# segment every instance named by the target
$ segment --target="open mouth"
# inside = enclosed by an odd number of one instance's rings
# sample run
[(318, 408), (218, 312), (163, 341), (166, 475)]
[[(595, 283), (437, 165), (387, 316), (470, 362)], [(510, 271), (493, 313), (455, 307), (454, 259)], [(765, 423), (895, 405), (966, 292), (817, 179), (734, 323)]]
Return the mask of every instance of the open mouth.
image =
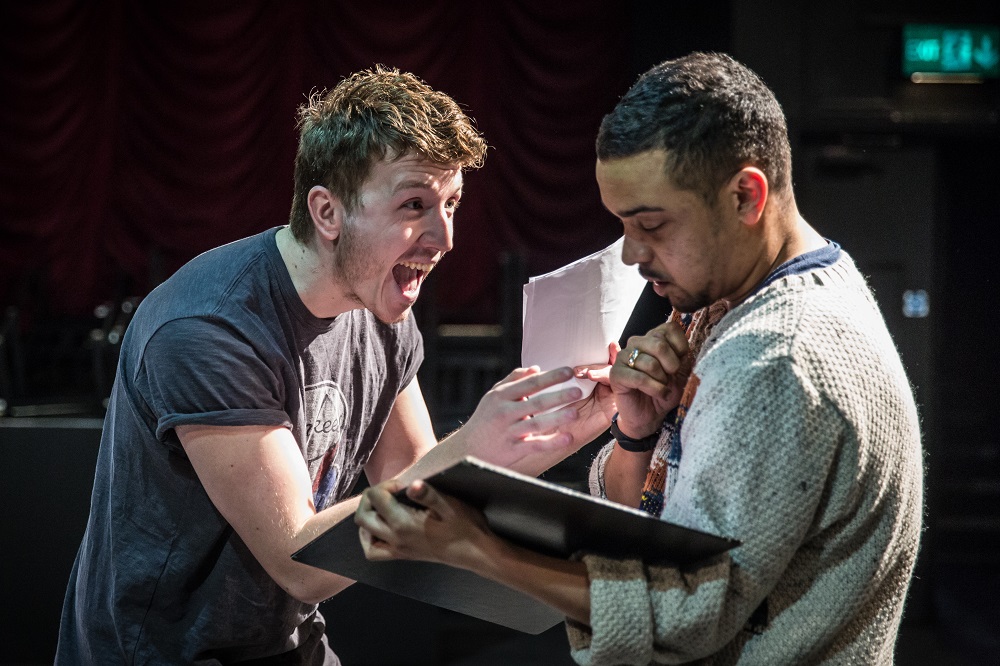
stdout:
[(393, 277), (400, 289), (403, 295), (408, 299), (416, 299), (421, 285), (426, 276), (434, 267), (434, 263), (421, 263), (404, 261), (395, 265), (392, 270)]
[(642, 277), (653, 285), (654, 290), (663, 289), (670, 283), (662, 278), (664, 277), (651, 271), (640, 268), (638, 272)]
[(646, 276), (647, 281), (651, 283), (653, 287), (653, 291), (658, 295), (662, 297), (666, 297), (667, 295), (666, 289), (667, 289), (670, 283), (666, 281), (654, 279), (649, 276)]

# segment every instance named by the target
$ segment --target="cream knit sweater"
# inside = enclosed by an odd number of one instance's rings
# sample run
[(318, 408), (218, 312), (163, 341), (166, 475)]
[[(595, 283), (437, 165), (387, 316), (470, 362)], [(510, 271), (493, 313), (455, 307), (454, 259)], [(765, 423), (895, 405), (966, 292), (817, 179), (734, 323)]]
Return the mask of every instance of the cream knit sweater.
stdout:
[[(922, 459), (917, 411), (901, 361), (871, 294), (847, 253), (831, 266), (778, 280), (727, 313), (704, 344), (693, 371), (701, 381), (681, 430), (682, 458), (667, 493), (662, 519), (741, 540), (742, 546), (693, 570), (586, 556), (591, 592), (591, 628), (567, 623), (573, 657), (582, 665), (671, 663), (738, 664), (892, 664), (895, 638), (917, 552), (922, 510)], [(612, 443), (597, 457), (591, 473), (592, 493), (603, 494), (603, 466)], [(766, 598), (765, 626), (748, 627), (748, 619)], [(663, 456), (669, 433), (665, 433), (654, 455)]]

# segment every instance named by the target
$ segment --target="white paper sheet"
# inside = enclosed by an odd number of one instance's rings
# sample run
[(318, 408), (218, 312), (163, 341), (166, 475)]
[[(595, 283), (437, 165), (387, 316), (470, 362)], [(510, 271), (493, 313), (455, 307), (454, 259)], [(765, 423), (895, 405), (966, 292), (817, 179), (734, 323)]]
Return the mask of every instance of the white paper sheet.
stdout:
[[(559, 367), (608, 363), (608, 344), (619, 339), (646, 282), (638, 273), (636, 267), (623, 264), (621, 258), (623, 238), (606, 248), (547, 274), (530, 278), (524, 288), (523, 313), (522, 366), (538, 365), (543, 371)], [(593, 390), (596, 383), (589, 380), (575, 378), (548, 390), (555, 390), (576, 385), (582, 389), (586, 398)]]

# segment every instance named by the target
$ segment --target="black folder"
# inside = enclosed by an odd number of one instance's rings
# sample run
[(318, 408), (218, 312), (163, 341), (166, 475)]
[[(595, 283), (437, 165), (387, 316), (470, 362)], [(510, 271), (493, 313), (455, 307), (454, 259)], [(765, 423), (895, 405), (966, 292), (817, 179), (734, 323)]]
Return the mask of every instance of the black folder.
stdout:
[[(690, 566), (739, 545), (738, 541), (666, 522), (637, 509), (630, 508), (468, 457), (424, 481), (439, 491), (456, 497), (483, 511), (491, 529), (501, 537), (538, 552), (563, 558), (582, 552), (617, 558), (639, 558), (648, 562)], [(528, 596), (470, 572), (435, 563), (406, 561), (370, 562), (363, 555), (353, 517), (348, 517), (296, 552), (292, 558), (372, 586), (532, 634), (541, 633), (564, 619), (560, 613)]]

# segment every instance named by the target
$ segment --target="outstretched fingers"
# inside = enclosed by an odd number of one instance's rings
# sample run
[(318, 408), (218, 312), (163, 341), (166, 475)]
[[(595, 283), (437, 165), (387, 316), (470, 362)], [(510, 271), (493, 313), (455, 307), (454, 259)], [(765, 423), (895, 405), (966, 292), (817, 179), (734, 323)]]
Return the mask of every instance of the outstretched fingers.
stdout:
[(527, 376), (540, 373), (540, 368), (537, 366), (531, 366), (527, 367), (520, 367), (516, 368), (505, 377), (494, 384), (493, 387), (495, 389), (507, 384), (507, 383), (521, 379)]
[(505, 428), (514, 427), (507, 432), (521, 437), (529, 432), (537, 432), (539, 425), (524, 424), (519, 422), (538, 418), (545, 427), (554, 428), (563, 423), (565, 418), (573, 418), (573, 414), (561, 414), (553, 418), (544, 418), (547, 412), (582, 398), (581, 388), (573, 386), (552, 390), (544, 390), (573, 378), (573, 372), (569, 367), (543, 372), (538, 372), (536, 367), (517, 378), (501, 382), (485, 396), (482, 405), (486, 410), (500, 416), (506, 424)]
[[(561, 398), (545, 409), (561, 405), (558, 409), (538, 413), (522, 419), (511, 426), (509, 431), (512, 436), (518, 439), (523, 439), (531, 437), (540, 438), (557, 432), (560, 427), (575, 420), (580, 415), (577, 406), (565, 403), (579, 398), (581, 394), (580, 389), (573, 389), (572, 394), (577, 398)], [(542, 404), (548, 404), (545, 400)]]
[[(497, 395), (506, 400), (521, 400), (552, 386), (565, 382), (573, 377), (573, 370), (567, 366), (543, 372), (538, 371), (537, 365), (529, 368), (516, 370), (503, 380), (494, 386), (493, 390)], [(519, 370), (524, 370), (522, 374)]]

